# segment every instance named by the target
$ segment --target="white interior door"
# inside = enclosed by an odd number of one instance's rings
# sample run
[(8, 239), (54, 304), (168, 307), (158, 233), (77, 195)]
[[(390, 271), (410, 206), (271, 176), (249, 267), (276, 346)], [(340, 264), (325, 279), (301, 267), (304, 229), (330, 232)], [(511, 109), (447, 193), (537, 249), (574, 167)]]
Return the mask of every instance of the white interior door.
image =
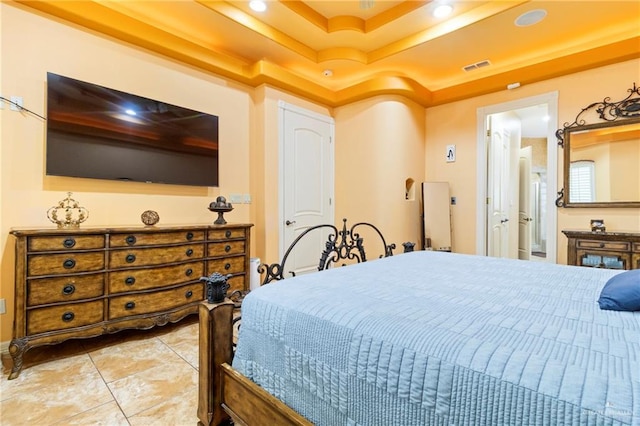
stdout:
[[(320, 224), (334, 224), (334, 147), (333, 143), (334, 129), (333, 119), (282, 102), (280, 106), (281, 120), (281, 169), (282, 205), (280, 258), (295, 239), (308, 228)], [(296, 275), (317, 270), (320, 255), (329, 232), (324, 230), (311, 232), (297, 244), (287, 260), (284, 273), (294, 272)]]
[(532, 153), (532, 147), (528, 146), (520, 149), (519, 166), (519, 202), (518, 225), (518, 258), (524, 260), (529, 260), (531, 256), (531, 223), (532, 219), (531, 214), (531, 175)]
[[(557, 191), (557, 163), (558, 151), (555, 133), (558, 126), (558, 92), (551, 92), (543, 94), (494, 105), (484, 107), (477, 109), (477, 174), (476, 181), (477, 194), (476, 203), (478, 210), (476, 217), (476, 253), (482, 255), (490, 255), (489, 248), (489, 241), (491, 233), (490, 210), (488, 205), (493, 193), (490, 189), (489, 181), (492, 177), (489, 168), (492, 159), (489, 158), (490, 141), (488, 129), (488, 117), (497, 113), (515, 111), (525, 108), (541, 106), (546, 107), (547, 121), (540, 124), (544, 130), (546, 137), (546, 164), (535, 170), (541, 178), (539, 189), (540, 200), (538, 204), (539, 210), (539, 235), (538, 239), (546, 256), (539, 258), (551, 262), (556, 262), (557, 240), (557, 210), (554, 205)], [(513, 220), (514, 224), (517, 230), (517, 220)]]
[(488, 164), (488, 185), (487, 192), (489, 196), (487, 200), (488, 222), (487, 255), (495, 257), (508, 257), (509, 243), (509, 228), (508, 224), (509, 218), (508, 206), (509, 198), (509, 182), (510, 132), (500, 114), (495, 114), (488, 117), (489, 141)]

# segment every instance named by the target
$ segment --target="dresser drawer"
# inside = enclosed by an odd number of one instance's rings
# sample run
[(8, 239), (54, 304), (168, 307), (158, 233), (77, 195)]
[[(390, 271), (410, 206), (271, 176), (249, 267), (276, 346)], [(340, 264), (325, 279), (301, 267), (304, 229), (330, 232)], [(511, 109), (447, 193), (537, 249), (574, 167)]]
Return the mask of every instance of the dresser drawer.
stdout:
[(236, 256), (222, 259), (210, 260), (209, 262), (208, 260), (207, 275), (211, 275), (212, 273), (217, 272), (224, 275), (229, 274), (234, 274), (238, 273), (245, 272), (245, 256)]
[(244, 228), (230, 228), (232, 229), (226, 228), (228, 229), (216, 229), (208, 231), (208, 240), (217, 241), (221, 241), (229, 239), (238, 239), (246, 237), (246, 233)]
[(101, 249), (105, 247), (105, 239), (104, 235), (77, 235), (61, 236), (53, 236), (31, 237), (28, 239), (27, 250), (31, 252), (46, 251), (58, 251), (81, 250)]
[(615, 241), (608, 241), (586, 240), (580, 239), (576, 241), (576, 249), (599, 249), (606, 250), (625, 251), (629, 251), (631, 246), (631, 242)]
[(634, 242), (632, 246), (632, 251), (635, 252), (640, 253), (640, 242)]
[(228, 294), (230, 294), (234, 291), (238, 290), (241, 291), (245, 290), (245, 288), (248, 289), (248, 283), (245, 287), (245, 274), (241, 275), (234, 276), (228, 279), (228, 284), (229, 282), (230, 287), (228, 291)]
[(154, 293), (133, 294), (111, 297), (109, 303), (109, 319), (116, 319), (129, 316), (148, 314), (156, 312), (164, 311), (184, 306), (190, 303), (195, 303), (204, 300), (204, 283), (192, 283), (177, 288), (153, 292)]
[(104, 269), (105, 260), (103, 251), (98, 252), (76, 253), (73, 252), (58, 254), (52, 254), (32, 255), (28, 256), (27, 265), (27, 276), (35, 276), (59, 274), (72, 274), (80, 272), (87, 272), (96, 271)]
[(29, 335), (67, 329), (89, 325), (101, 322), (103, 319), (104, 301), (100, 300), (98, 301), (75, 303), (58, 306), (34, 309), (27, 312), (27, 334)]
[(141, 249), (123, 249), (113, 250), (109, 252), (109, 264), (112, 269), (151, 265), (155, 265), (199, 259), (203, 257), (204, 248), (203, 244), (190, 244), (188, 245)]
[(188, 231), (187, 230), (178, 232), (138, 233), (133, 233), (113, 234), (110, 236), (109, 247), (131, 247), (155, 245), (174, 244), (194, 242), (204, 241), (205, 232), (201, 230)]
[(245, 241), (226, 241), (228, 242), (212, 243), (208, 244), (207, 254), (209, 257), (222, 256), (232, 255), (237, 254), (245, 254)]
[(150, 269), (140, 269), (111, 272), (109, 275), (109, 294), (164, 287), (200, 279), (204, 273), (204, 261), (199, 261), (166, 267), (158, 267)]
[(71, 235), (67, 236), (59, 235), (48, 237), (30, 237), (27, 243), (27, 250), (31, 252), (38, 251), (52, 251), (85, 250), (92, 250), (104, 248), (104, 235)]
[(98, 297), (104, 295), (104, 273), (94, 274), (63, 277), (31, 279), (27, 284), (27, 306), (33, 306), (51, 303), (64, 302)]

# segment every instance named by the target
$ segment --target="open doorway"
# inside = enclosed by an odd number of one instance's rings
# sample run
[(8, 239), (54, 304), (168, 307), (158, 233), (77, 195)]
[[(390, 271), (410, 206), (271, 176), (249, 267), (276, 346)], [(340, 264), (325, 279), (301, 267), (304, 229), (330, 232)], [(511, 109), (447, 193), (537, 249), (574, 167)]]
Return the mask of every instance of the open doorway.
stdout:
[(478, 109), (478, 183), (476, 252), (483, 255), (544, 261), (556, 263), (556, 211), (554, 202), (557, 184), (557, 147), (555, 136), (557, 125), (557, 92)]

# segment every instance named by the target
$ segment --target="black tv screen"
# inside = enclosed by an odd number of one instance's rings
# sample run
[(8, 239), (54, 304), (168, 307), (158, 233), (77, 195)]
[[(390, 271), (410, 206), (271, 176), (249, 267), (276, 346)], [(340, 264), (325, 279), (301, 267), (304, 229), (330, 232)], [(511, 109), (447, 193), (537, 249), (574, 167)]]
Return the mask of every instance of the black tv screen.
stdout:
[(47, 72), (46, 175), (199, 186), (218, 186), (218, 117), (200, 112)]

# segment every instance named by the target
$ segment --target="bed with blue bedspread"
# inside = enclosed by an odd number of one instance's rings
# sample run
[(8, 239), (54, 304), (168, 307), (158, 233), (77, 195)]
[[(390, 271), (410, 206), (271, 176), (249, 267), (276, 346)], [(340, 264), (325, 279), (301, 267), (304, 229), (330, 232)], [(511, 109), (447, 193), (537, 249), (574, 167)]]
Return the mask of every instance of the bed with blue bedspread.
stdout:
[(640, 313), (599, 310), (597, 299), (606, 281), (618, 271), (438, 252), (420, 251), (282, 280), (254, 290), (243, 300), (242, 323), (232, 368), (316, 425), (640, 425)]

